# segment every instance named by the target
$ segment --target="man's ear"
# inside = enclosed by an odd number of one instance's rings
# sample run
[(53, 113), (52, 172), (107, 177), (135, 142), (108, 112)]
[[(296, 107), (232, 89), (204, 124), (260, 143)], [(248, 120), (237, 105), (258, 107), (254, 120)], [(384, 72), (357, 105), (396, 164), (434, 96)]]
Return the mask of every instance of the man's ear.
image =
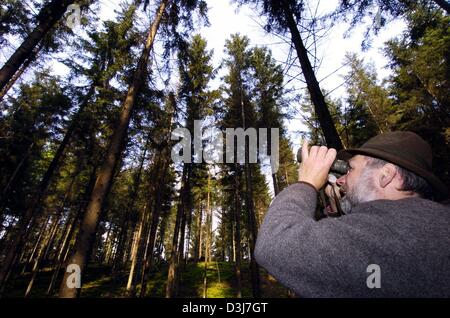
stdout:
[(384, 188), (390, 184), (394, 179), (397, 173), (397, 171), (396, 167), (392, 164), (388, 163), (383, 166), (380, 170), (379, 179), (379, 183), (380, 187)]

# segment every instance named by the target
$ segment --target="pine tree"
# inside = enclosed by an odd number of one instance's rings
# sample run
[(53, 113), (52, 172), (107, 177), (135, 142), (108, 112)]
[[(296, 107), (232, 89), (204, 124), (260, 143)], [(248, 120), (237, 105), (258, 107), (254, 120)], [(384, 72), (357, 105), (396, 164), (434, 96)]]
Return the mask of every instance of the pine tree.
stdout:
[[(212, 111), (209, 110), (214, 98), (214, 92), (209, 91), (207, 87), (210, 81), (214, 76), (213, 68), (211, 64), (212, 53), (206, 50), (206, 41), (198, 35), (194, 35), (186, 51), (180, 51), (178, 56), (179, 62), (179, 70), (181, 85), (179, 92), (179, 98), (181, 103), (186, 109), (185, 127), (189, 131), (192, 138), (197, 138), (194, 134), (194, 122), (200, 120), (206, 115)], [(186, 224), (191, 222), (192, 218), (193, 202), (193, 192), (194, 182), (199, 182), (204, 184), (204, 180), (199, 179), (197, 171), (199, 169), (198, 165), (194, 164), (194, 140), (191, 138), (190, 151), (190, 163), (183, 163), (183, 169), (181, 178), (182, 182), (180, 193), (180, 201), (178, 206), (171, 257), (167, 282), (166, 297), (171, 297), (176, 296), (179, 264), (183, 262), (185, 246), (185, 236)]]

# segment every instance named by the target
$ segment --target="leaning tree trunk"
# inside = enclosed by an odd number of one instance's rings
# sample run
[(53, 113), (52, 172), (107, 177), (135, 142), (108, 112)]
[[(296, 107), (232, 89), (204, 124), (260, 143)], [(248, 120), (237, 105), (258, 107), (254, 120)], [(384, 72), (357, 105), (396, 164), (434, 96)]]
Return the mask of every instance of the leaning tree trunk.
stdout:
[(74, 132), (77, 127), (79, 120), (95, 90), (95, 83), (93, 82), (88, 93), (81, 104), (75, 116), (71, 122), (64, 137), (50, 163), (45, 173), (40, 182), (39, 187), (36, 193), (32, 198), (23, 216), (14, 230), (14, 238), (9, 246), (0, 271), (0, 286), (6, 285), (7, 273), (11, 271), (14, 267), (14, 261), (15, 256), (22, 248), (25, 242), (27, 230), (33, 217), (34, 217), (41, 201), (60, 162), (65, 150), (71, 139)]
[(123, 218), (120, 230), (117, 248), (117, 252), (114, 258), (112, 269), (112, 275), (116, 274), (122, 267), (122, 261), (124, 253), (125, 247), (125, 242), (128, 236), (128, 227), (132, 212), (133, 212), (135, 202), (137, 197), (139, 185), (141, 180), (141, 176), (144, 163), (148, 148), (149, 139), (148, 137), (143, 149), (143, 153), (140, 159), (140, 163), (137, 172), (133, 177), (133, 182), (129, 197), (126, 208), (125, 214)]
[(450, 3), (446, 0), (435, 0), (433, 1), (448, 13), (446, 14), (450, 14)]
[[(145, 249), (144, 255), (146, 256), (143, 261), (143, 266), (141, 276), (141, 280), (140, 284), (141, 286), (140, 297), (144, 297), (146, 293), (147, 282), (149, 278), (149, 274), (153, 261), (153, 253), (156, 241), (156, 237), (160, 214), (162, 207), (162, 192), (155, 189), (154, 193), (155, 197), (152, 212), (152, 216), (148, 236), (148, 240)], [(169, 166), (169, 148), (164, 148), (161, 154), (160, 163), (161, 170), (157, 172), (159, 177), (154, 180), (156, 185), (160, 185), (165, 184), (166, 180), (167, 171)]]
[(28, 68), (31, 63), (35, 61), (39, 53), (43, 46), (42, 43), (35, 47), (30, 55), (22, 65), (18, 71), (16, 72), (5, 86), (0, 92), (0, 101), (2, 101), (4, 97), (7, 93), (9, 90)]
[[(78, 265), (80, 270), (81, 275), (83, 275), (87, 262), (88, 254), (91, 249), (100, 217), (101, 208), (112, 180), (114, 169), (118, 161), (121, 154), (122, 145), (126, 135), (131, 115), (138, 91), (146, 74), (146, 69), (149, 57), (159, 25), (167, 4), (169, 0), (161, 0), (158, 11), (150, 28), (147, 39), (138, 64), (133, 77), (133, 81), (128, 90), (126, 98), (123, 104), (119, 120), (111, 138), (107, 151), (105, 161), (101, 167), (83, 220), (74, 253), (71, 258), (70, 263)], [(74, 288), (69, 288), (65, 282), (69, 277), (70, 273), (66, 273), (61, 286), (60, 297), (68, 297), (73, 298), (78, 296), (80, 289)]]
[(135, 295), (136, 283), (135, 273), (137, 272), (138, 262), (140, 259), (140, 253), (144, 247), (140, 247), (143, 243), (142, 237), (145, 231), (144, 226), (147, 222), (148, 214), (148, 210), (147, 212), (148, 205), (145, 205), (142, 212), (140, 214), (139, 227), (135, 231), (133, 236), (133, 240), (131, 254), (131, 265), (128, 277), (126, 291), (129, 297), (133, 297)]
[(287, 22), (300, 63), (301, 67), (313, 105), (326, 140), (327, 146), (339, 150), (343, 148), (342, 143), (336, 129), (331, 116), (313, 69), (309, 59), (307, 50), (305, 47), (292, 12), (286, 0), (283, 1), (285, 18)]
[(149, 207), (153, 204), (151, 222), (147, 237), (147, 241), (145, 247), (143, 263), (141, 274), (140, 287), (141, 285), (140, 297), (144, 297), (147, 290), (147, 282), (149, 278), (151, 266), (152, 266), (158, 226), (163, 203), (163, 191), (157, 187), (160, 185), (165, 185), (170, 161), (170, 142), (172, 130), (172, 121), (175, 109), (176, 109), (176, 101), (173, 93), (169, 93), (168, 99), (165, 110), (169, 115), (166, 123), (167, 129), (164, 130), (163, 140), (156, 146), (160, 150), (155, 157), (157, 161), (153, 170), (156, 175), (154, 178), (150, 178), (153, 184), (150, 197), (155, 199), (149, 201)]
[(71, 215), (73, 213), (69, 213), (67, 221), (63, 231), (61, 235), (61, 239), (57, 245), (56, 251), (58, 251), (54, 258), (55, 264), (51, 280), (48, 288), (46, 294), (48, 296), (52, 294), (58, 277), (61, 269), (66, 261), (68, 254), (70, 250), (70, 243), (75, 235), (74, 235), (76, 230), (79, 226), (81, 222), (82, 217), (86, 207), (86, 202), (89, 197), (89, 193), (91, 192), (94, 185), (97, 170), (97, 166), (94, 166), (90, 174), (89, 180), (86, 189), (80, 199), (81, 199), (77, 209), (72, 218)]
[(28, 36), (0, 70), (0, 91), (2, 91), (6, 94), (4, 90), (8, 83), (27, 59), (28, 59), (33, 55), (33, 51), (39, 43), (55, 24), (59, 21), (66, 11), (69, 5), (75, 2), (75, 0), (53, 0), (51, 3), (43, 7), (39, 14), (42, 18), (39, 23), (35, 28)]

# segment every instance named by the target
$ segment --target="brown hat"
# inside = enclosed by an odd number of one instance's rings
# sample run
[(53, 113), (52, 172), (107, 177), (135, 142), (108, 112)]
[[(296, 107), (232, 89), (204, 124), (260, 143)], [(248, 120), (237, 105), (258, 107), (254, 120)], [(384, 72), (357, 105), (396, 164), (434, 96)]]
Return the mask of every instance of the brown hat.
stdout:
[(437, 199), (445, 199), (448, 195), (448, 190), (443, 182), (440, 181), (432, 172), (432, 153), (430, 145), (416, 134), (408, 131), (398, 131), (380, 134), (370, 139), (359, 148), (341, 150), (338, 155), (338, 158), (345, 159), (349, 159), (351, 156), (359, 154), (382, 159), (402, 167), (424, 178), (433, 187)]

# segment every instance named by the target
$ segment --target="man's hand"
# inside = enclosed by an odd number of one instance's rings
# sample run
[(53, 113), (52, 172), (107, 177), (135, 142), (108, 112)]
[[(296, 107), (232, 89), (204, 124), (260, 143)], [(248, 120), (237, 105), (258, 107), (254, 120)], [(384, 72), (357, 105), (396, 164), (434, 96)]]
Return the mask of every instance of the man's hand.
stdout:
[(341, 196), (340, 192), (339, 187), (336, 183), (332, 183), (330, 184), (329, 184), (325, 187), (324, 191), (327, 196), (329, 200), (330, 206), (328, 206), (325, 210), (326, 214), (330, 216), (332, 216), (339, 212), (338, 209), (337, 205), (340, 204), (337, 202), (341, 200)]
[(308, 150), (308, 142), (304, 139), (302, 147), (302, 161), (300, 165), (299, 172), (299, 181), (308, 183), (315, 187), (317, 191), (322, 188), (325, 183), (327, 179), (328, 173), (335, 159), (337, 154), (336, 150), (332, 148), (328, 149), (327, 147), (323, 146), (320, 147), (316, 146), (312, 146), (310, 150)]

